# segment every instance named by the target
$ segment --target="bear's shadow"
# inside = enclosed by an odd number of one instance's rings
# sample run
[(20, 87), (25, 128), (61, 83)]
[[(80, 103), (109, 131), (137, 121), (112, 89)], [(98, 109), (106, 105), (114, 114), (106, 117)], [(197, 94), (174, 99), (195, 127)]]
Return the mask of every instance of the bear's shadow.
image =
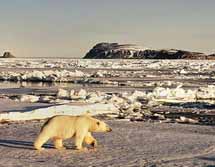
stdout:
[[(25, 141), (14, 140), (10, 140), (0, 139), (0, 147), (8, 147), (12, 148), (25, 149), (34, 149), (33, 144), (33, 142)], [(46, 148), (54, 148), (52, 144), (44, 144), (43, 147)]]
[[(14, 140), (10, 140), (0, 139), (0, 147), (7, 147), (21, 149), (34, 149), (33, 142), (26, 141)], [(52, 145), (54, 144), (51, 144), (47, 143), (43, 145), (44, 148), (49, 149), (54, 149), (56, 148)], [(75, 151), (75, 145), (66, 143), (66, 149), (74, 149)]]

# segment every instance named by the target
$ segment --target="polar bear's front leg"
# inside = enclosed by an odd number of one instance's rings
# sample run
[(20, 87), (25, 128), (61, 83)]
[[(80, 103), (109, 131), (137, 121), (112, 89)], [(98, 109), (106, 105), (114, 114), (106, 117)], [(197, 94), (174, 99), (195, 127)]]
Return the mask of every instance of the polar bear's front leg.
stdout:
[(86, 136), (84, 138), (84, 142), (93, 146), (94, 147), (98, 146), (97, 145), (97, 141), (92, 135), (89, 131)]
[(75, 137), (75, 145), (77, 150), (86, 150), (86, 148), (82, 147), (82, 144), (84, 140), (84, 138), (86, 135), (86, 133), (80, 132), (78, 132)]

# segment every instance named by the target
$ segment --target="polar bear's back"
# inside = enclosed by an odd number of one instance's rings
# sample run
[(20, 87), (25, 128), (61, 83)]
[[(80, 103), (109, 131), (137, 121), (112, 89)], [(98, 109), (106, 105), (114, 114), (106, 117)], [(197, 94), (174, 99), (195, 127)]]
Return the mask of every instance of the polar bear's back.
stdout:
[(86, 122), (90, 121), (88, 119), (90, 118), (83, 116), (70, 116), (58, 115), (60, 116), (55, 116), (49, 119), (43, 126), (41, 130), (41, 133), (45, 133), (50, 135), (50, 137), (57, 137), (65, 139), (70, 138), (75, 134), (77, 130), (81, 128), (81, 126), (85, 126), (83, 127), (88, 128), (86, 125)]

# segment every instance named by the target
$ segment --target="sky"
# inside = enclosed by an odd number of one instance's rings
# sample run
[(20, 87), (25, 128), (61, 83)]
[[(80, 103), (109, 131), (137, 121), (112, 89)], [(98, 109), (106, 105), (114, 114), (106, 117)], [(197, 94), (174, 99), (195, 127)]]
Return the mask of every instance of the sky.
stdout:
[(64, 57), (79, 58), (84, 56), (96, 43), (103, 42), (116, 42), (124, 44), (128, 43), (140, 45), (144, 47), (149, 47), (154, 49), (169, 48), (173, 48), (211, 53), (215, 52), (215, 0), (104, 0), (12, 0), (0, 0), (0, 56), (6, 51), (9, 51), (17, 57)]

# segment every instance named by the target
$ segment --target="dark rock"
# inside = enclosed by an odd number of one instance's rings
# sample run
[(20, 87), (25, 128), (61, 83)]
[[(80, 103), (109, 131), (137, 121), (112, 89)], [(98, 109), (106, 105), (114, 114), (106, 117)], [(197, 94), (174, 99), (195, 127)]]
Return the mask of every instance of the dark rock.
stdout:
[(201, 53), (197, 52), (193, 52), (181, 50), (173, 49), (166, 50), (166, 49), (161, 50), (157, 50), (139, 47), (140, 46), (130, 44), (126, 44), (122, 45), (117, 43), (100, 43), (96, 45), (85, 55), (84, 59), (215, 59), (215, 55), (208, 55)]
[(214, 54), (210, 54), (209, 57), (213, 59), (215, 59), (215, 52)]
[(1, 57), (0, 58), (15, 58), (15, 56), (14, 56), (9, 52), (4, 52), (3, 56)]

